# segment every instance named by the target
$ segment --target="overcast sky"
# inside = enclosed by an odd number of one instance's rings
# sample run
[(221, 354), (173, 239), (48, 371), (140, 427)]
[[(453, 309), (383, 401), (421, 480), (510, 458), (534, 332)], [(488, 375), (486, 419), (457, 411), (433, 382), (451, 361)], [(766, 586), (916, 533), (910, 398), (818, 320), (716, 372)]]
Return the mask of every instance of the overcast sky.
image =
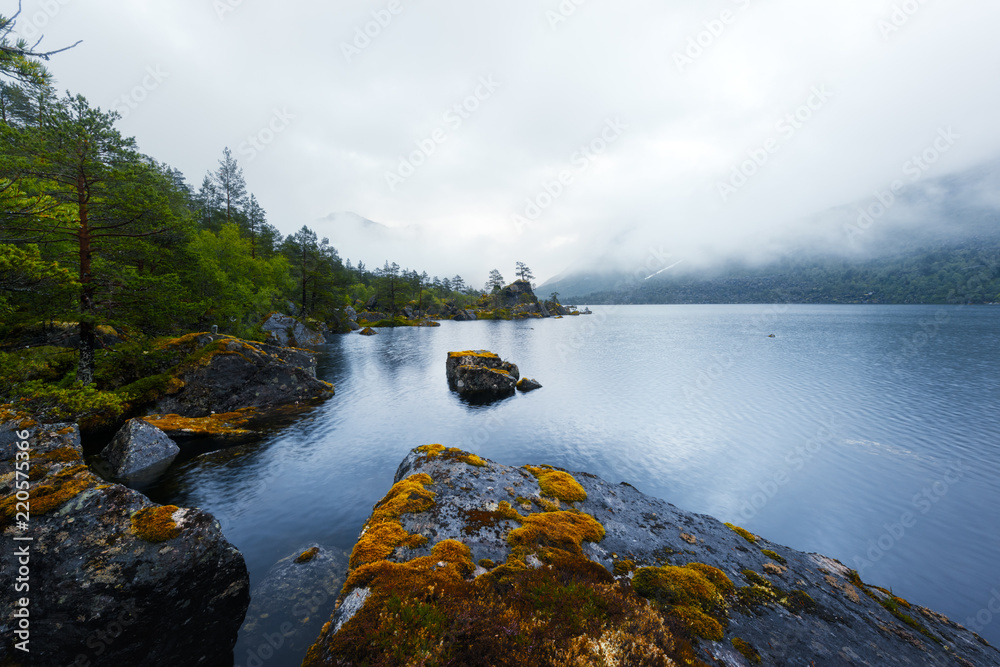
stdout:
[[(797, 236), (810, 216), (834, 206), (874, 199), (875, 190), (961, 170), (1000, 156), (1000, 39), (1000, 4), (992, 0), (838, 0), (712, 0), (705, 2), (566, 0), (478, 2), (468, 0), (198, 1), (26, 0), (18, 29), (51, 48), (85, 40), (49, 63), (59, 87), (86, 95), (93, 104), (122, 111), (121, 130), (136, 137), (141, 150), (182, 170), (195, 188), (228, 145), (244, 167), (249, 188), (285, 234), (308, 223), (349, 258), (378, 264), (387, 259), (444, 276), (461, 273), (478, 285), (494, 265), (511, 279), (515, 260), (527, 262), (541, 282), (578, 261), (615, 249), (634, 260), (652, 246), (682, 258), (751, 247), (764, 238)], [(401, 230), (368, 243), (346, 222), (316, 222), (336, 212), (350, 212)], [(925, 152), (934, 159), (921, 165), (909, 160)], [(4, 0), (1, 13), (9, 15), (17, 4)]]

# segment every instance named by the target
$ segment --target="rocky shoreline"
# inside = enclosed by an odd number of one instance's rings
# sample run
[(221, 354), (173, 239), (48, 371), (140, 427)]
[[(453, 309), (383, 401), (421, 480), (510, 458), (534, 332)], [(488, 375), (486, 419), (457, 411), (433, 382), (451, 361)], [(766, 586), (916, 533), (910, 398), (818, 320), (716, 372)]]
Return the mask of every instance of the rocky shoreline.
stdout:
[(510, 467), (434, 444), (413, 450), (399, 466), (393, 487), (372, 513), (351, 556), (349, 572), (336, 610), (306, 658), (305, 666), (366, 664), (617, 665), (1000, 665), (1000, 653), (977, 635), (939, 614), (865, 582), (838, 560), (793, 550), (707, 516), (690, 513), (643, 494), (626, 483), (612, 484), (588, 473), (571, 473), (547, 466)]

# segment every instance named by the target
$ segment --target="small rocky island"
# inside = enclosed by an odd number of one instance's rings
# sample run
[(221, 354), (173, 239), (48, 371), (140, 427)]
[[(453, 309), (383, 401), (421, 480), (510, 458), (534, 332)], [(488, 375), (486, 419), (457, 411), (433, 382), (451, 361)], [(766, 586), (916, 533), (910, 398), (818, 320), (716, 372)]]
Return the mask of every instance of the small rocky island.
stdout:
[(708, 516), (693, 514), (643, 494), (626, 483), (613, 484), (586, 473), (571, 473), (545, 465), (516, 467), (501, 465), (457, 449), (432, 444), (412, 451), (399, 466), (393, 487), (375, 507), (350, 557), (348, 574), (336, 610), (305, 658), (304, 666), (375, 664), (538, 665), (931, 665), (1000, 666), (1000, 653), (980, 637), (941, 615), (864, 581), (836, 559), (790, 549)]
[(493, 401), (511, 396), (517, 391), (528, 392), (542, 388), (541, 384), (530, 378), (521, 378), (517, 365), (503, 360), (495, 353), (485, 350), (469, 350), (449, 353), (446, 364), (446, 375), (451, 389), (461, 395), (474, 400)]

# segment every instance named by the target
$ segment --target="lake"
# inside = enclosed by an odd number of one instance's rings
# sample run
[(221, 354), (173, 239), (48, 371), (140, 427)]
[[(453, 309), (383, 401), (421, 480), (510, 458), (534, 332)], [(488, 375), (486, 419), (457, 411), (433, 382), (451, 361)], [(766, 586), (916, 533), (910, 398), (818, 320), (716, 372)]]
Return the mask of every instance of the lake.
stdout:
[[(834, 557), (860, 572), (864, 580), (943, 613), (1000, 646), (1000, 619), (987, 609), (1000, 587), (1000, 308), (915, 306), (603, 306), (591, 316), (511, 322), (444, 322), (440, 328), (382, 329), (375, 337), (338, 337), (319, 357), (318, 376), (337, 385), (335, 397), (294, 424), (271, 432), (230, 462), (192, 458), (175, 465), (148, 494), (157, 502), (204, 508), (218, 517), (227, 536), (245, 555), (255, 585), (278, 560), (314, 542), (350, 551), (372, 507), (390, 488), (396, 468), (411, 447), (434, 443), (463, 448), (504, 464), (544, 463), (625, 482), (682, 508), (730, 521), (781, 544)], [(519, 365), (522, 375), (538, 379), (545, 388), (486, 406), (469, 406), (449, 391), (444, 373), (447, 351), (486, 348)], [(267, 665), (298, 665), (303, 656), (278, 653)], [(247, 662), (243, 641), (236, 650), (237, 665)]]

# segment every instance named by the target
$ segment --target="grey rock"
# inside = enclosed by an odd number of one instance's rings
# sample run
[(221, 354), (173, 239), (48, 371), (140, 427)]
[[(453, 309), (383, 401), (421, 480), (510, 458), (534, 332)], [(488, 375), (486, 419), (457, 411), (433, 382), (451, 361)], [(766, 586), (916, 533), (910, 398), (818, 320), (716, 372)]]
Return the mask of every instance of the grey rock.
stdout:
[(356, 310), (353, 307), (349, 306), (344, 310), (344, 314), (348, 320), (356, 321), (358, 314)]
[(516, 385), (517, 390), (525, 393), (542, 388), (542, 385), (533, 379), (527, 378), (522, 378)]
[(204, 354), (196, 364), (183, 364), (172, 371), (179, 383), (178, 388), (146, 406), (146, 414), (176, 414), (188, 417), (205, 417), (213, 413), (227, 413), (250, 407), (255, 408), (257, 417), (265, 416), (270, 412), (300, 404), (310, 404), (327, 399), (335, 393), (333, 385), (316, 379), (316, 357), (306, 351), (272, 346), (234, 338), (204, 334), (179, 340), (175, 345), (179, 354), (191, 354), (215, 344), (214, 352)]
[(492, 400), (507, 397), (514, 394), (517, 380), (520, 376), (516, 365), (505, 361), (491, 352), (480, 350), (468, 354), (450, 353), (446, 363), (446, 375), (451, 389), (468, 398)]
[(347, 325), (350, 331), (357, 331), (361, 329), (360, 325), (355, 321), (353, 320), (348, 320)]
[(273, 345), (281, 347), (293, 347), (314, 350), (326, 344), (326, 339), (321, 332), (314, 331), (293, 317), (274, 312), (261, 326), (267, 337), (267, 343)]
[(120, 478), (129, 477), (153, 467), (166, 467), (180, 452), (180, 448), (161, 430), (140, 419), (131, 419), (118, 431), (110, 443), (101, 451), (101, 455), (111, 466), (114, 476)]
[[(243, 556), (226, 540), (216, 519), (201, 510), (158, 506), (143, 495), (118, 484), (110, 484), (91, 473), (83, 461), (78, 429), (75, 425), (59, 424), (28, 427), (32, 472), (40, 475), (30, 483), (32, 499), (41, 498), (40, 487), (57, 488), (58, 501), (32, 503), (30, 557), (31, 665), (232, 665), (232, 650), (249, 601), (249, 579)], [(21, 663), (23, 654), (13, 647), (16, 596), (0, 595), (0, 664)], [(19, 562), (13, 546), (0, 550), (0, 588), (13, 592)], [(15, 490), (14, 462), (5, 449), (0, 465), (0, 497), (9, 497)], [(149, 541), (156, 536), (145, 533), (150, 512), (162, 514), (169, 530), (162, 541)], [(0, 514), (5, 544), (14, 545), (12, 538), (21, 533)], [(11, 433), (5, 424), (0, 433)]]
[[(802, 590), (814, 604), (787, 609), (772, 598), (751, 607), (731, 606), (723, 641), (698, 640), (698, 651), (718, 664), (741, 666), (749, 664), (730, 643), (737, 636), (757, 649), (764, 665), (792, 666), (895, 665), (985, 666), (1000, 665), (1000, 652), (973, 633), (941, 615), (910, 602), (900, 608), (936, 639), (922, 635), (878, 601), (891, 602), (886, 592), (868, 585), (861, 589), (853, 584), (854, 573), (838, 561), (818, 554), (801, 552), (757, 537), (754, 544), (713, 517), (684, 511), (662, 500), (648, 496), (626, 483), (614, 484), (585, 472), (570, 473), (587, 492), (586, 500), (560, 504), (560, 508), (587, 513), (604, 526), (606, 536), (599, 542), (583, 542), (584, 555), (612, 572), (617, 561), (627, 559), (639, 567), (667, 564), (678, 566), (697, 561), (721, 569), (738, 588), (753, 584), (742, 572), (752, 570), (758, 578), (784, 591)], [(402, 563), (429, 555), (435, 543), (455, 539), (470, 547), (473, 563), (485, 558), (503, 564), (512, 550), (506, 534), (518, 524), (501, 518), (491, 525), (469, 525), (472, 514), (495, 511), (504, 500), (522, 514), (543, 511), (530, 503), (542, 494), (536, 478), (529, 471), (488, 461), (485, 468), (467, 465), (454, 457), (431, 457), (413, 450), (403, 461), (395, 474), (395, 481), (423, 472), (433, 479), (434, 505), (426, 512), (403, 514), (400, 521), (404, 531), (429, 538), (424, 547), (396, 549), (388, 560)], [(340, 628), (365, 602), (367, 589), (345, 590), (345, 601), (331, 618), (332, 628)], [(780, 567), (764, 550), (778, 554)], [(319, 640), (321, 652), (330, 635)], [(527, 505), (515, 501), (515, 496), (529, 501)], [(619, 581), (630, 575), (617, 573)]]
[(412, 307), (408, 306), (407, 306), (403, 308), (403, 312), (406, 317), (410, 319), (414, 318), (414, 311)]

